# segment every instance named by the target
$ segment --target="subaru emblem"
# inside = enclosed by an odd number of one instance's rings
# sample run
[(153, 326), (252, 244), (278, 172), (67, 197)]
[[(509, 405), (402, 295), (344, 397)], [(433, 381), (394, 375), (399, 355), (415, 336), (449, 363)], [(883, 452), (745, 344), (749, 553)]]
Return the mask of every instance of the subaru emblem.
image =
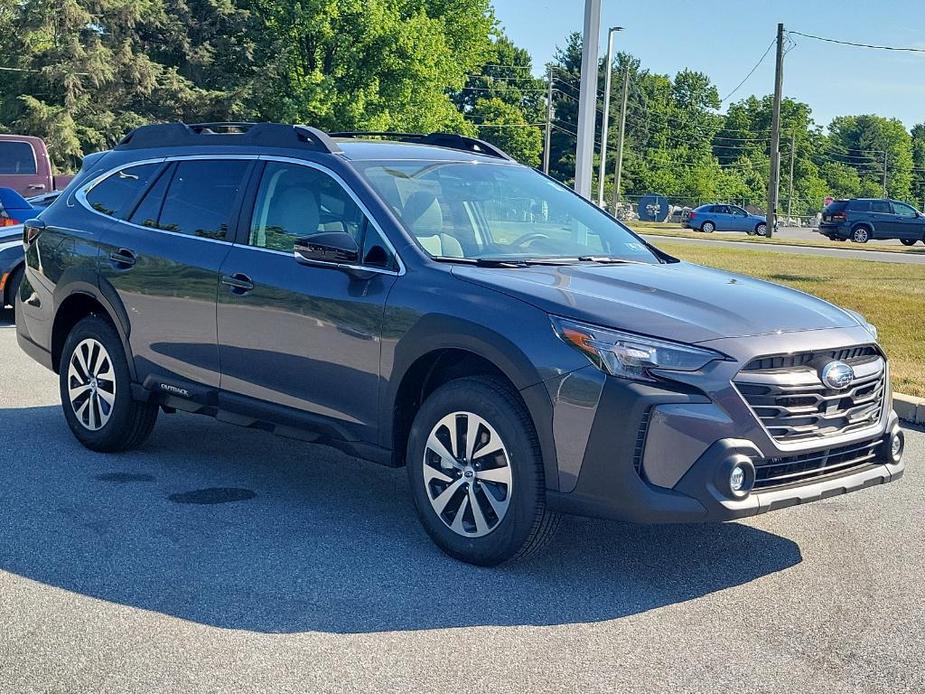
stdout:
[(829, 388), (839, 390), (846, 388), (854, 381), (855, 375), (853, 369), (850, 365), (840, 361), (832, 361), (825, 365), (821, 372), (821, 381)]

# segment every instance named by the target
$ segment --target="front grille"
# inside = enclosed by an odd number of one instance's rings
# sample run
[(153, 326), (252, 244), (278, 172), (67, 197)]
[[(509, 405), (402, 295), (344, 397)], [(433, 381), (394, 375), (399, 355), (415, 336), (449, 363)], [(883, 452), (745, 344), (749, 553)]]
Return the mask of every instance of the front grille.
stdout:
[(829, 361), (840, 360), (853, 365), (861, 363), (869, 359), (880, 357), (879, 352), (874, 345), (863, 345), (834, 350), (765, 356), (753, 360), (742, 369), (743, 372), (791, 368), (795, 368), (807, 365), (815, 361), (822, 360)]
[[(884, 359), (871, 347), (857, 347), (849, 350), (768, 357), (754, 360), (733, 379), (735, 386), (772, 437), (779, 442), (794, 442), (807, 441), (851, 432), (874, 425), (880, 420), (886, 389), (886, 371)], [(817, 366), (831, 361), (835, 356), (855, 367), (855, 381), (845, 390), (831, 390), (820, 379)]]
[(878, 448), (881, 444), (880, 439), (825, 450), (791, 456), (754, 460), (756, 471), (754, 490), (782, 487), (814, 481), (818, 478), (850, 472), (876, 463)]

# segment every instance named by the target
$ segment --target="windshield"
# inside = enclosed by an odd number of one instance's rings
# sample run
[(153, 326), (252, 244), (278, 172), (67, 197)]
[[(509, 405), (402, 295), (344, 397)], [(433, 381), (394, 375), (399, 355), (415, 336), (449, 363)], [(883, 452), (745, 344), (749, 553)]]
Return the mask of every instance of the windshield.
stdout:
[(373, 187), (392, 209), (423, 250), (433, 257), (480, 260), (606, 259), (658, 263), (660, 259), (625, 227), (594, 206), (562, 186), (526, 167), (490, 163), (410, 161), (362, 162), (356, 164)]

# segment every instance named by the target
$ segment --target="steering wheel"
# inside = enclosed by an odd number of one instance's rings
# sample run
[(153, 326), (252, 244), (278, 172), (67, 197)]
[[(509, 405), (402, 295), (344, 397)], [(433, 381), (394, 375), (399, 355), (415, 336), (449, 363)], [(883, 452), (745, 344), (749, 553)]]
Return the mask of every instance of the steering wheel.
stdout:
[(527, 243), (538, 240), (549, 240), (550, 237), (546, 234), (538, 232), (531, 232), (523, 235), (514, 240), (510, 245), (515, 246), (525, 246)]

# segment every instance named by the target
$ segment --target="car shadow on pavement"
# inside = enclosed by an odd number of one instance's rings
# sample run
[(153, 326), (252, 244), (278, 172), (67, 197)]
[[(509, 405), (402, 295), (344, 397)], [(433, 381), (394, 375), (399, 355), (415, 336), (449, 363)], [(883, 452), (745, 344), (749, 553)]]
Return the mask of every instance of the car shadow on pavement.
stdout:
[(529, 561), (488, 569), (467, 566), (442, 555), (420, 528), (407, 492), (405, 472), (360, 462), (330, 448), (296, 442), (188, 415), (163, 416), (144, 449), (109, 456), (85, 450), (70, 436), (58, 406), (0, 410), (0, 569), (82, 595), (218, 627), (269, 633), (315, 631), (348, 633), (493, 625), (549, 625), (609, 620), (689, 600), (784, 570), (801, 562), (800, 549), (793, 541), (740, 523), (676, 526), (642, 526), (566, 517), (554, 541)]

